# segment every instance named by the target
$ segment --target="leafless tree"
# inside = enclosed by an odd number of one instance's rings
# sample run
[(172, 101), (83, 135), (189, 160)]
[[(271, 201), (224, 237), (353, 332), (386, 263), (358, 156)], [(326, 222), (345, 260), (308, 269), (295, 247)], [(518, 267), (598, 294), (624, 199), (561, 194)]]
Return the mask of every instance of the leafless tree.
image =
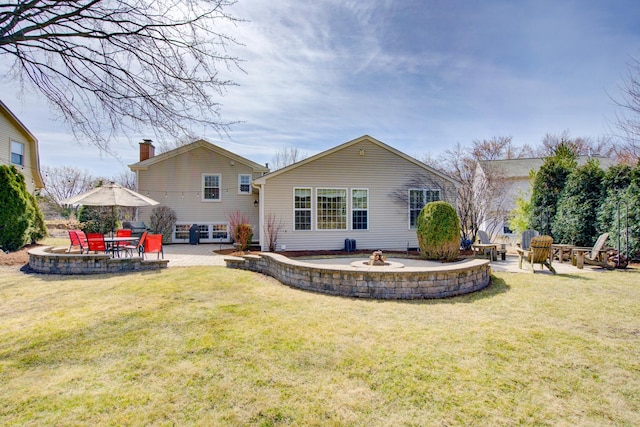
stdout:
[(494, 232), (499, 220), (507, 214), (504, 189), (505, 185), (504, 176), (499, 169), (489, 170), (483, 170), (483, 175), (477, 179), (478, 165), (480, 161), (519, 158), (526, 156), (531, 152), (527, 147), (517, 147), (513, 145), (511, 137), (496, 137), (486, 140), (474, 140), (469, 148), (459, 144), (444, 152), (438, 159), (438, 163), (441, 170), (461, 182), (458, 192), (457, 209), (461, 225), (462, 238), (474, 241), (480, 226), (484, 222), (490, 233)]
[(620, 144), (615, 148), (616, 156), (619, 161), (623, 161), (629, 164), (636, 164), (640, 159), (640, 60), (632, 59), (628, 65), (627, 72), (624, 83), (620, 88), (621, 94), (618, 99), (611, 97), (618, 108), (618, 112), (616, 116), (616, 125), (625, 144)]
[(62, 167), (51, 167), (43, 166), (42, 170), (45, 187), (41, 193), (41, 204), (43, 211), (60, 215), (65, 215), (65, 207), (61, 205), (60, 201), (79, 194), (91, 189), (97, 181), (87, 170), (83, 170), (73, 167), (66, 166)]
[(282, 219), (277, 217), (274, 213), (268, 213), (265, 218), (265, 227), (268, 249), (271, 252), (275, 252), (277, 248), (277, 242), (279, 234), (284, 227), (284, 223)]
[(615, 155), (615, 149), (614, 145), (609, 137), (602, 137), (595, 139), (588, 137), (578, 137), (572, 138), (568, 130), (564, 130), (560, 135), (547, 133), (542, 140), (542, 144), (537, 153), (539, 157), (545, 157), (553, 155), (557, 147), (562, 143), (568, 144), (578, 155), (601, 155), (610, 157)]
[(118, 175), (112, 177), (111, 181), (112, 181), (129, 189), (136, 191), (136, 177), (135, 173), (129, 170), (125, 170)]
[(298, 150), (299, 149), (295, 147), (288, 146), (278, 149), (272, 158), (270, 166), (271, 170), (277, 170), (285, 167), (302, 160), (306, 158), (307, 154)]
[(234, 83), (219, 74), (219, 66), (226, 70), (240, 70), (240, 59), (228, 53), (227, 49), (238, 42), (223, 31), (223, 26), (241, 21), (226, 12), (235, 0), (26, 0), (0, 3), (0, 55), (5, 61), (13, 57), (14, 63), (9, 76), (23, 87), (28, 84), (43, 94), (66, 122), (78, 140), (87, 139), (109, 153), (110, 139), (119, 134), (139, 130), (143, 126), (151, 126), (158, 134), (181, 135), (189, 132), (190, 125), (207, 126), (219, 132), (225, 132), (229, 124), (222, 121), (218, 99)]

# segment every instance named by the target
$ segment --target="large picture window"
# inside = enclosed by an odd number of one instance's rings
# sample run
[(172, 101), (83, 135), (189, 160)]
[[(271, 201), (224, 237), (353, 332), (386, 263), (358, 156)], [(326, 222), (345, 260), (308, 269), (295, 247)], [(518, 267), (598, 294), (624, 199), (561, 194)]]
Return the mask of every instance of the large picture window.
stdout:
[(423, 207), (428, 203), (440, 200), (440, 190), (424, 189), (409, 189), (409, 223), (411, 228), (415, 228), (417, 224), (417, 219)]
[(24, 166), (24, 144), (15, 141), (11, 141), (11, 163), (20, 166)]
[(352, 189), (352, 230), (368, 230), (368, 189)]
[(312, 190), (309, 188), (296, 188), (294, 191), (294, 230), (311, 230), (311, 202)]
[(347, 189), (317, 189), (317, 230), (343, 230), (347, 229)]
[(207, 201), (220, 201), (221, 193), (221, 178), (219, 174), (203, 174), (203, 187), (202, 192), (203, 196), (202, 200)]

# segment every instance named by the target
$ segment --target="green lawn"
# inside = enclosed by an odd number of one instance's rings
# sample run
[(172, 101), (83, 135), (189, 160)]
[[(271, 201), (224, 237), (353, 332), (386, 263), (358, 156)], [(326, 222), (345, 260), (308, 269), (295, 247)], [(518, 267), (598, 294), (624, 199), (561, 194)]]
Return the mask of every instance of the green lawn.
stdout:
[(14, 269), (0, 268), (0, 425), (181, 425), (299, 425), (340, 426), (441, 425), (640, 425), (640, 271), (628, 271), (559, 276), (504, 273), (494, 275), (491, 287), (476, 294), (443, 300), (406, 302), (361, 300), (326, 296), (293, 289), (261, 275), (218, 267), (171, 268), (161, 272), (93, 277), (64, 277), (24, 274)]

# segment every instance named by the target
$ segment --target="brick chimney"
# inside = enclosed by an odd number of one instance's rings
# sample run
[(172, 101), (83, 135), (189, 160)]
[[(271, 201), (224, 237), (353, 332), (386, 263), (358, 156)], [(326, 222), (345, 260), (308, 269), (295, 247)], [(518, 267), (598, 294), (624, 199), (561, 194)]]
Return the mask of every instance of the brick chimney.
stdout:
[(140, 161), (143, 161), (155, 156), (155, 147), (152, 143), (152, 139), (143, 139), (143, 141), (139, 143), (140, 145), (140, 149), (139, 153)]

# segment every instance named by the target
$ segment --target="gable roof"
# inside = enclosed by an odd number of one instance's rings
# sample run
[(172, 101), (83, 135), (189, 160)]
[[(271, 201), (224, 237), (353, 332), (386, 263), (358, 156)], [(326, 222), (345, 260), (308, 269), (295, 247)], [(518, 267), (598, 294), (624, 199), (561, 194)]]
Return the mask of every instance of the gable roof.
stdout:
[(330, 149), (317, 154), (290, 165), (267, 174), (254, 180), (254, 184), (261, 185), (266, 184), (267, 180), (322, 158), (330, 155), (343, 149), (364, 141), (370, 142), (391, 153), (409, 162), (414, 164), (439, 177), (452, 183), (457, 187), (462, 184), (455, 179), (394, 148), (368, 135), (363, 136), (334, 147)]
[(34, 182), (35, 188), (44, 188), (44, 182), (41, 174), (39, 160), (39, 153), (38, 140), (8, 107), (0, 100), (0, 112), (5, 115), (8, 119), (19, 131), (23, 133), (31, 146), (30, 153), (32, 157), (31, 159), (32, 163), (32, 175)]
[(202, 139), (189, 143), (169, 151), (154, 156), (146, 160), (129, 165), (128, 166), (132, 171), (141, 170), (146, 170), (150, 166), (154, 164), (186, 153), (201, 147), (231, 159), (234, 161), (252, 168), (256, 172), (261, 172), (266, 173), (270, 170), (268, 168), (220, 147)]
[[(525, 158), (521, 159), (482, 160), (478, 162), (478, 167), (485, 171), (489, 168), (498, 168), (505, 178), (517, 179), (518, 178), (529, 178), (529, 172), (532, 170), (539, 170), (544, 163), (545, 158)], [(585, 155), (577, 156), (577, 161), (579, 166), (586, 164), (588, 160), (592, 158), (599, 161), (601, 168), (605, 169), (615, 164), (613, 160), (608, 157), (597, 155), (589, 156)]]

